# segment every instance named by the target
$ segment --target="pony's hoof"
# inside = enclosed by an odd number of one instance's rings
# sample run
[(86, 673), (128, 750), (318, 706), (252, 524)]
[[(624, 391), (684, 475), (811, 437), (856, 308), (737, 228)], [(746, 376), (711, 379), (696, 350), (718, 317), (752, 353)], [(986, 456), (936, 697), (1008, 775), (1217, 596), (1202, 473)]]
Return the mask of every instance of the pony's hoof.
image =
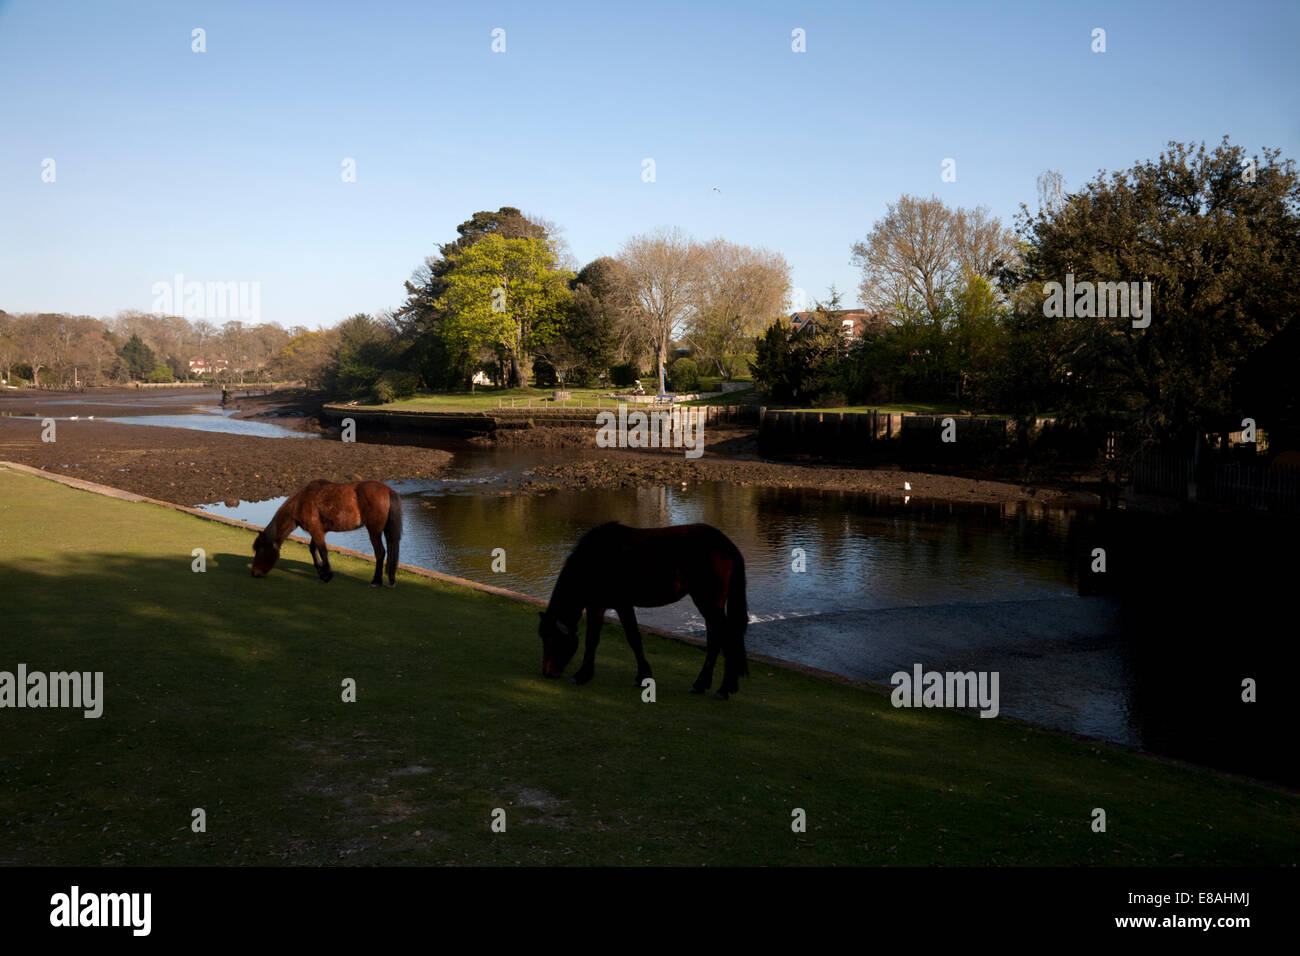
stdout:
[(387, 585), (388, 588), (394, 588), (395, 586), (395, 582), (389, 582)]
[(371, 582), (369, 585), (370, 588), (379, 588), (380, 586), (381, 585), (377, 582)]
[(592, 675), (586, 675), (576, 674), (570, 679), (570, 683), (576, 685), (583, 685), (590, 681)]
[(712, 695), (712, 699), (717, 700), (725, 701), (729, 699), (729, 693), (719, 690)]

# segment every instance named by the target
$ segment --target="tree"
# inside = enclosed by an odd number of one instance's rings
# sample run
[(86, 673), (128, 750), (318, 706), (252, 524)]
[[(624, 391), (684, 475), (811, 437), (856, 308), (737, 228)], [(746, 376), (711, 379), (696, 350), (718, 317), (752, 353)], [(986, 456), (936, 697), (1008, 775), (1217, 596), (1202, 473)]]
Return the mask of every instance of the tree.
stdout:
[(396, 329), (383, 321), (366, 313), (358, 313), (341, 322), (334, 331), (334, 345), (331, 365), (325, 377), (329, 388), (355, 397), (370, 391), (386, 369), (391, 368), (397, 339)]
[(548, 244), (558, 264), (567, 260), (567, 252), (555, 226), (542, 218), (525, 216), (518, 208), (506, 206), (494, 212), (479, 211), (457, 227), (458, 238), (440, 246), (437, 255), (427, 257), (405, 284), (408, 299), (395, 314), (400, 333), (408, 346), (404, 355), (411, 368), (417, 370), (428, 387), (438, 389), (462, 388), (478, 363), (477, 350), (469, 348), (463, 336), (453, 333), (451, 326), (454, 317), (438, 305), (448, 293), (446, 277), (453, 267), (455, 258), (491, 234), (506, 239), (538, 239)]
[[(1077, 422), (1128, 423), (1133, 442), (1187, 445), (1205, 433), (1240, 428), (1242, 417), (1253, 417), (1262, 427), (1289, 428), (1286, 408), (1296, 404), (1284, 392), (1252, 389), (1243, 371), (1257, 355), (1261, 368), (1279, 368), (1268, 354), (1294, 321), (1300, 301), (1300, 181), (1293, 162), (1266, 148), (1261, 157), (1249, 157), (1225, 138), (1216, 149), (1172, 142), (1158, 158), (1097, 178), (1066, 198), (1059, 208), (1030, 213), (1022, 207), (1019, 229), (1026, 242), (1022, 265), (1005, 273), (1002, 284), (1018, 286), (1014, 323), (1018, 338), (1036, 342), (1038, 366), (1024, 373), (1050, 390), (1064, 415)], [(1148, 282), (1149, 326), (1135, 327), (1132, 315), (1119, 315), (1115, 287), (1087, 302), (1082, 283), (1138, 283), (1139, 301)], [(1074, 316), (1060, 315), (1047, 303), (1048, 283), (1065, 283), (1070, 275), (1080, 293)]]
[(570, 297), (568, 285), (573, 273), (557, 268), (555, 254), (547, 242), (539, 238), (507, 239), (492, 233), (451, 257), (452, 266), (445, 276), (446, 292), (434, 305), (447, 314), (448, 336), (470, 350), (483, 345), (498, 346), (504, 351), (509, 369), (509, 384), (514, 387), (526, 387), (533, 351), (554, 337)]
[(626, 320), (630, 310), (626, 267), (616, 259), (602, 256), (585, 266), (570, 283), (573, 295), (558, 336), (579, 359), (569, 370), (569, 379), (578, 383), (588, 383), (604, 375), (613, 361), (616, 353), (626, 350), (630, 343), (628, 333), (633, 324)]
[(3, 370), (2, 380), (7, 384), (10, 380), (13, 367), (22, 360), (22, 350), (16, 338), (17, 318), (0, 309), (0, 370)]
[(945, 303), (962, 284), (967, 274), (991, 277), (1014, 258), (1016, 247), (1014, 235), (983, 207), (972, 209), (950, 209), (938, 197), (922, 198), (904, 194), (897, 203), (888, 205), (886, 215), (876, 223), (868, 237), (852, 246), (852, 262), (862, 269), (861, 300), (868, 310), (886, 313), (897, 320), (919, 316), (940, 325), (947, 314)]
[(275, 373), (284, 380), (301, 381), (309, 388), (322, 388), (328, 383), (333, 350), (337, 344), (338, 334), (335, 329), (323, 331), (298, 330), (283, 347), (274, 362)]
[(129, 378), (139, 381), (145, 379), (154, 369), (158, 363), (155, 354), (151, 348), (145, 344), (137, 333), (132, 333), (129, 339), (121, 348), (118, 353), (124, 364)]
[(639, 324), (649, 339), (655, 354), (660, 393), (664, 390), (664, 370), (673, 338), (677, 335), (694, 308), (701, 271), (701, 248), (675, 228), (637, 236), (625, 242), (618, 257), (627, 268), (627, 288), (631, 306), (631, 320)]
[(698, 357), (730, 381), (743, 355), (750, 352), (755, 336), (774, 322), (783, 318), (789, 289), (789, 267), (783, 257), (767, 250), (739, 245), (716, 238), (699, 250), (701, 264), (695, 312), (688, 325), (686, 340)]
[(756, 386), (778, 404), (809, 405), (838, 387), (847, 347), (839, 322), (835, 317), (840, 308), (840, 295), (832, 286), (827, 303), (818, 303), (814, 313), (800, 329), (792, 331), (786, 321), (774, 322), (755, 342), (755, 356), (750, 366)]

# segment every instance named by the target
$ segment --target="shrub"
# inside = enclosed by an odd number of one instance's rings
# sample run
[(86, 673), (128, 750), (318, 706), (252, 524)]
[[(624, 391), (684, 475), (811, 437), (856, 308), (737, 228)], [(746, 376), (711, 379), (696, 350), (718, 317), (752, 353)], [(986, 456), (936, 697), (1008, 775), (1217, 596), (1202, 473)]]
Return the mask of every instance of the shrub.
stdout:
[(146, 381), (156, 383), (169, 383), (175, 380), (171, 368), (166, 364), (159, 361), (148, 375)]
[(632, 385), (639, 378), (639, 371), (635, 365), (630, 363), (626, 363), (612, 366), (609, 371), (609, 377), (612, 385), (620, 387)]
[(417, 385), (417, 379), (414, 373), (404, 371), (388, 370), (380, 375), (374, 386), (374, 394), (379, 403), (385, 404), (414, 395)]
[(667, 382), (668, 389), (673, 392), (682, 393), (696, 392), (700, 387), (700, 379), (697, 367), (694, 361), (688, 358), (679, 358), (668, 367)]

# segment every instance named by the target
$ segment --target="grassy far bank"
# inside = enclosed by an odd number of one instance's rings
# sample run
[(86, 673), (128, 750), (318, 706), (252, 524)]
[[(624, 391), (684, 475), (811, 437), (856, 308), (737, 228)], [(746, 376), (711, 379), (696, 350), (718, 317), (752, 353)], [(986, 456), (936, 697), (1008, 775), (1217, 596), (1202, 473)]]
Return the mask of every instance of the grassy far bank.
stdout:
[[(535, 607), (402, 574), (397, 590), (368, 589), (369, 564), (338, 557), (330, 585), (315, 582), (305, 547), (291, 542), (270, 578), (248, 576), (250, 533), (158, 507), (112, 500), (0, 468), (0, 588), (11, 597), (0, 637), (0, 669), (104, 671), (104, 716), (92, 721), (71, 710), (3, 709), (0, 864), (39, 864), (930, 864), (1169, 865), (1294, 863), (1300, 854), (1300, 796), (1103, 748), (1010, 722), (931, 710), (896, 710), (885, 696), (758, 664), (727, 704), (684, 694), (700, 663), (699, 649), (649, 636), (646, 649), (659, 683), (657, 703), (642, 704), (619, 628), (607, 627), (593, 683), (581, 688), (541, 678)], [(493, 834), (488, 823), (497, 806), (507, 811), (508, 832)], [(1107, 809), (1108, 833), (1090, 831), (1093, 807)], [(340, 702), (340, 681), (357, 680), (357, 703)], [(791, 833), (791, 810), (808, 812), (808, 833)], [(207, 833), (189, 830), (194, 807), (207, 811)], [(195, 547), (207, 550), (206, 573), (190, 570)]]
[(581, 403), (585, 407), (595, 406), (599, 397), (602, 404), (608, 407), (616, 406), (617, 402), (607, 398), (610, 389), (569, 388), (572, 398), (563, 402), (551, 401), (556, 388), (494, 388), (486, 385), (472, 392), (423, 393), (387, 404), (366, 406), (399, 411), (490, 411), (504, 404), (507, 408), (514, 401), (516, 407), (525, 407), (530, 401), (534, 406), (555, 407), (577, 407)]
[[(502, 389), (483, 387), (474, 392), (440, 393), (425, 393), (384, 405), (365, 406), (397, 411), (464, 412), (486, 412), (502, 406), (527, 407), (529, 403), (536, 407), (593, 407), (597, 406), (616, 407), (619, 400), (609, 398), (610, 389), (570, 388), (571, 399), (561, 402), (551, 401), (555, 388), (526, 388)], [(898, 414), (958, 415), (962, 412), (957, 404), (938, 402), (931, 403), (917, 402), (823, 408), (791, 408), (791, 410), (832, 413), (858, 413), (874, 411)], [(752, 388), (709, 398), (680, 403), (692, 406), (739, 404), (752, 398)], [(705, 382), (701, 388), (716, 388), (716, 382)]]
[[(531, 401), (532, 406), (553, 407), (593, 407), (599, 405), (606, 407), (616, 407), (619, 400), (608, 396), (623, 389), (568, 387), (571, 398), (563, 401), (552, 401), (556, 387), (498, 388), (483, 386), (472, 392), (420, 393), (412, 397), (381, 405), (360, 405), (399, 411), (489, 411), (502, 406), (526, 407)], [(745, 391), (729, 395), (683, 404), (733, 404)], [(717, 388), (715, 380), (702, 382), (701, 389)], [(648, 392), (653, 393), (654, 386), (649, 381), (643, 380)]]

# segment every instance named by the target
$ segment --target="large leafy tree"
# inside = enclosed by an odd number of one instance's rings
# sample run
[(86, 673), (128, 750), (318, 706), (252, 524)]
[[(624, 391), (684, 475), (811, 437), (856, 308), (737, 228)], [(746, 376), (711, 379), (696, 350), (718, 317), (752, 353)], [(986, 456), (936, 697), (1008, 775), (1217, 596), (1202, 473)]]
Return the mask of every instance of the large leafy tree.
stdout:
[(552, 247), (542, 238), (506, 238), (492, 233), (450, 256), (451, 267), (443, 278), (445, 291), (434, 307), (446, 314), (445, 335), (469, 351), (485, 346), (502, 349), (509, 369), (508, 384), (517, 387), (526, 386), (534, 350), (556, 336), (571, 294), (568, 285), (573, 273), (558, 267)]
[(452, 329), (454, 316), (439, 304), (448, 292), (447, 276), (453, 268), (456, 257), (487, 236), (496, 236), (507, 239), (538, 239), (549, 244), (558, 259), (565, 254), (555, 226), (537, 217), (526, 217), (518, 208), (506, 206), (494, 211), (478, 211), (457, 227), (457, 238), (440, 246), (436, 255), (428, 257), (405, 284), (407, 300), (395, 314), (404, 341), (410, 346), (405, 354), (412, 367), (432, 389), (450, 389), (463, 387), (481, 358), (482, 350), (469, 348), (465, 337)]
[(570, 283), (572, 295), (556, 340), (542, 349), (545, 358), (555, 370), (565, 372), (564, 381), (576, 384), (590, 383), (607, 371), (626, 331), (630, 303), (627, 296), (626, 267), (616, 259), (602, 256), (585, 266)]
[[(1096, 179), (1054, 206), (1032, 215), (1022, 209), (1019, 226), (1025, 241), (1021, 266), (1004, 274), (1004, 281), (1017, 287), (1011, 342), (1024, 379), (1039, 384), (1069, 419), (1111, 423), (1119, 416), (1130, 424), (1129, 435), (1138, 443), (1188, 443), (1205, 433), (1240, 428), (1243, 416), (1285, 433), (1295, 434), (1296, 376), (1262, 389), (1242, 372), (1252, 366), (1277, 370), (1276, 343), (1295, 342), (1295, 315), (1300, 302), (1300, 183), (1293, 162), (1268, 149), (1253, 158), (1225, 138), (1215, 149), (1173, 143), (1156, 159)], [(1049, 282), (1064, 283), (1068, 274), (1077, 282), (1151, 282), (1150, 325), (1140, 329), (1127, 317), (1049, 317), (1043, 307)]]

